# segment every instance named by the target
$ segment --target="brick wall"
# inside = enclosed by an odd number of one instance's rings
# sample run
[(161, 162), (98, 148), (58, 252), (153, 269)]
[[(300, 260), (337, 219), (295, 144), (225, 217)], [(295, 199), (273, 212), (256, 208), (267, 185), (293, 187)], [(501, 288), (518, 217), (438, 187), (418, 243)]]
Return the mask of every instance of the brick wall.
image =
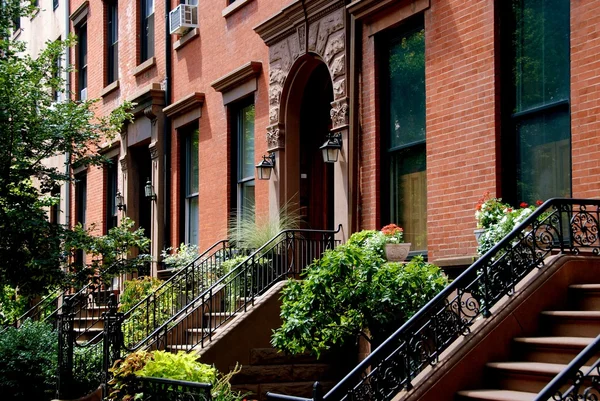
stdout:
[(600, 2), (593, 0), (573, 0), (571, 4), (571, 124), (572, 146), (572, 184), (574, 197), (595, 198), (600, 197), (600, 134), (600, 70), (600, 59), (597, 55), (600, 51)]

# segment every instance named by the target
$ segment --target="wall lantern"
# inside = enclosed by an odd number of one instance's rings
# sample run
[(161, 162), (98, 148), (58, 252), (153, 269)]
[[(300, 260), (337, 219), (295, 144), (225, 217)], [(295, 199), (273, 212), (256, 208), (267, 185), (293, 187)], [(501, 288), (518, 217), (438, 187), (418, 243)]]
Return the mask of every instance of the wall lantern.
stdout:
[(117, 192), (115, 196), (115, 204), (118, 210), (120, 211), (124, 211), (126, 210), (126, 206), (125, 204), (123, 195), (119, 192)]
[(156, 200), (157, 197), (154, 191), (150, 178), (148, 178), (144, 188), (145, 194), (146, 199), (152, 200)]
[(324, 144), (320, 148), (322, 151), (324, 163), (333, 163), (337, 162), (340, 150), (342, 147), (342, 137), (341, 133), (337, 133), (333, 134), (332, 133), (328, 133)]
[(272, 171), (275, 166), (275, 154), (270, 152), (268, 156), (263, 156), (263, 160), (258, 164), (256, 166), (257, 174), (259, 180), (269, 180), (271, 176)]

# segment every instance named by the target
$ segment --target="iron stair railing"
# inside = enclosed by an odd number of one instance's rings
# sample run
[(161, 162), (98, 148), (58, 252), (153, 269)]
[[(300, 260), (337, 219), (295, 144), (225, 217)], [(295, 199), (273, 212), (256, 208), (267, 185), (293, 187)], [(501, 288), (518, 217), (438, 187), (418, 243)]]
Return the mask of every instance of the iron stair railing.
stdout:
[(253, 305), (256, 297), (262, 294), (279, 281), (288, 277), (299, 274), (308, 265), (323, 252), (339, 243), (334, 236), (341, 230), (341, 226), (336, 230), (284, 230), (264, 245), (252, 253), (241, 263), (206, 289), (184, 308), (165, 322), (143, 341), (133, 348), (127, 348), (130, 352), (142, 347), (149, 348), (166, 349), (173, 346), (172, 342), (179, 342), (178, 349), (188, 352), (198, 346), (204, 347), (205, 341), (211, 338), (215, 330), (232, 319), (238, 312), (247, 311), (248, 305)]
[(230, 247), (228, 240), (221, 240), (214, 244), (189, 264), (181, 269), (161, 285), (151, 294), (141, 300), (123, 315), (122, 328), (126, 348), (138, 349), (154, 331), (198, 297), (205, 289), (209, 287), (222, 275), (221, 264), (232, 257), (243, 252)]
[(426, 368), (437, 364), (439, 357), (456, 339), (469, 333), (470, 327), (477, 318), (489, 316), (491, 307), (503, 296), (513, 294), (517, 283), (535, 268), (543, 269), (545, 258), (553, 253), (567, 253), (578, 254), (585, 251), (600, 256), (599, 222), (600, 218), (600, 200), (554, 198), (547, 201), (435, 297), (385, 341), (324, 396), (311, 399), (268, 393), (268, 399), (292, 401), (323, 400), (373, 400), (382, 401), (392, 399), (400, 390), (412, 388), (412, 380)]
[(38, 302), (28, 310), (16, 319), (13, 323), (0, 328), (0, 333), (2, 333), (10, 327), (14, 327), (19, 328), (26, 320), (37, 321), (49, 321), (56, 320), (59, 300), (62, 295), (66, 293), (63, 289), (58, 289), (46, 295)]
[(588, 361), (597, 356), (600, 351), (600, 335), (574, 358), (569, 364), (566, 369), (557, 375), (537, 396), (534, 401), (563, 401), (584, 400), (588, 401), (597, 400), (600, 396), (600, 359), (598, 359), (590, 366), (585, 366)]

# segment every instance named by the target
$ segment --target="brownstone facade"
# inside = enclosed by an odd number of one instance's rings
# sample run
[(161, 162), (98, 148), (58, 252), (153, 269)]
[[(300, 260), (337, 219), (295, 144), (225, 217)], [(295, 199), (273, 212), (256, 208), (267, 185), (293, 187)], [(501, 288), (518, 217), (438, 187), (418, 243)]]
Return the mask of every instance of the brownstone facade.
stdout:
[[(244, 106), (253, 105), (253, 165), (269, 152), (275, 153), (276, 165), (270, 181), (253, 180), (253, 199), (257, 215), (274, 215), (285, 202), (294, 201), (307, 209), (312, 228), (333, 228), (342, 225), (341, 238), (361, 229), (376, 229), (388, 223), (389, 165), (385, 155), (387, 81), (382, 76), (383, 44), (409, 21), (422, 20), (424, 36), (425, 125), (426, 183), (426, 239), (424, 248), (430, 261), (448, 265), (468, 263), (476, 252), (474, 206), (485, 190), (502, 197), (508, 148), (501, 143), (506, 128), (502, 105), (506, 101), (504, 71), (511, 66), (502, 50), (500, 0), (354, 0), (238, 0), (198, 1), (198, 27), (167, 39), (164, 14), (178, 6), (180, 1), (154, 1), (154, 56), (143, 62), (140, 57), (141, 1), (118, 1), (118, 84), (107, 82), (107, 8), (111, 1), (70, 1), (73, 32), (84, 22), (88, 28), (88, 98), (99, 98), (98, 111), (105, 114), (125, 100), (136, 101), (135, 119), (113, 143), (107, 143), (105, 152), (113, 152), (120, 162), (117, 188), (126, 198), (128, 216), (143, 223), (152, 237), (155, 260), (163, 248), (187, 241), (190, 216), (195, 216), (186, 189), (186, 135), (198, 127), (197, 240), (201, 250), (226, 236), (229, 219), (239, 205), (239, 192), (246, 181), (238, 180), (240, 139), (235, 117)], [(600, 62), (596, 56), (600, 47), (600, 6), (596, 0), (570, 1), (570, 92), (571, 196), (597, 198), (600, 188), (600, 140), (596, 133), (600, 127)], [(109, 193), (106, 174), (100, 169), (87, 170), (86, 222), (105, 226)], [(339, 161), (331, 166), (306, 166), (328, 133), (341, 135), (343, 145)], [(158, 198), (146, 201), (141, 193), (148, 178)], [(72, 208), (79, 207), (73, 191)], [(77, 73), (72, 73), (72, 81), (77, 88)], [(71, 57), (77, 61), (77, 47)]]

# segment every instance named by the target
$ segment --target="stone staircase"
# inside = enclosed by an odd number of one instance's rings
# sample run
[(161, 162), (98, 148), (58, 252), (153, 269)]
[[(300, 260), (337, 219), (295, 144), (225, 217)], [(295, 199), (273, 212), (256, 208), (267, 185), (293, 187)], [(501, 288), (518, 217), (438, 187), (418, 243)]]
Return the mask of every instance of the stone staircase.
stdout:
[[(247, 399), (266, 400), (266, 392), (273, 392), (283, 394), (292, 394), (299, 397), (311, 398), (314, 382), (319, 380), (325, 392), (333, 387), (352, 363), (345, 364), (340, 362), (341, 358), (330, 355), (324, 355), (319, 359), (309, 355), (290, 356), (283, 354), (272, 348), (252, 348), (250, 352), (249, 364), (241, 367), (241, 371), (232, 377), (231, 381), (233, 390), (242, 392)], [(231, 365), (230, 370), (235, 368)]]
[(483, 388), (479, 389), (458, 391), (454, 400), (463, 401), (487, 400), (492, 401), (527, 401), (534, 400), (538, 393), (559, 373), (564, 370), (570, 361), (600, 334), (600, 284), (573, 284), (569, 286), (567, 301), (563, 310), (541, 311), (539, 329), (535, 336), (513, 338), (511, 346), (512, 352), (510, 361), (488, 362), (485, 367)]

